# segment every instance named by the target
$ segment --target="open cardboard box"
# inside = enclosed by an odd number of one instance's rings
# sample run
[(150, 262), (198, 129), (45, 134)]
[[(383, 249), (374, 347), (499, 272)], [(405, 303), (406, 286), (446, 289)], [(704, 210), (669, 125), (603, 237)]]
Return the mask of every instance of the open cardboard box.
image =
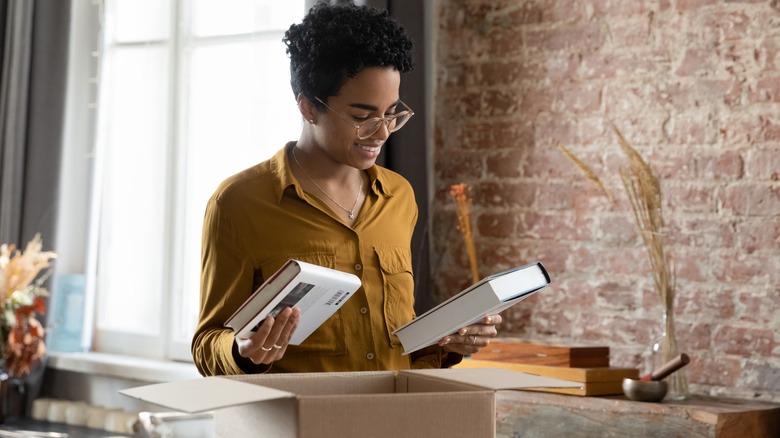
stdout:
[(254, 436), (310, 438), (351, 437), (451, 436), (491, 437), (495, 435), (496, 418), (495, 391), (528, 388), (578, 387), (582, 384), (501, 369), (470, 368), (454, 369), (328, 373), (273, 374), (212, 377), (144, 386), (119, 391), (125, 395), (178, 411), (191, 413), (213, 411), (215, 435), (219, 437)]

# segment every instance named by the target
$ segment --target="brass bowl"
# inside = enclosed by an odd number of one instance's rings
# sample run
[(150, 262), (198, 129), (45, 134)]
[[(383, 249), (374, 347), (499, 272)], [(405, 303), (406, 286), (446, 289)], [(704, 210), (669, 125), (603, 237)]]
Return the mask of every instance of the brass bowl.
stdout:
[(662, 380), (658, 381), (644, 381), (627, 378), (623, 380), (622, 388), (625, 395), (628, 398), (635, 401), (650, 402), (660, 402), (666, 395), (668, 388), (667, 382)]

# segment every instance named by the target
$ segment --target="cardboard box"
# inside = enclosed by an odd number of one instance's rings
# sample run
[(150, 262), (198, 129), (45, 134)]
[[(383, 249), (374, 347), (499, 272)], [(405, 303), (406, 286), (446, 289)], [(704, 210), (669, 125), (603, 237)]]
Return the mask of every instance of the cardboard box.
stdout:
[(455, 436), (494, 437), (496, 424), (496, 391), (515, 389), (549, 387), (575, 387), (581, 384), (502, 369), (471, 368), (457, 369), (330, 373), (273, 374), (214, 377), (145, 386), (119, 391), (123, 394), (178, 411), (191, 413), (213, 411), (215, 435), (219, 437), (254, 436), (311, 438), (347, 437)]

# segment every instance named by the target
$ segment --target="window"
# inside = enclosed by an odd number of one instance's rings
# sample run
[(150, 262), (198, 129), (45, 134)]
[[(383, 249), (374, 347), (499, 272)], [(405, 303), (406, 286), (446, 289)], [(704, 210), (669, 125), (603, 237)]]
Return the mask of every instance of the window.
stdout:
[(301, 122), (289, 84), (289, 64), (281, 38), (288, 25), (301, 20), (306, 8), (303, 0), (104, 0), (101, 59), (98, 78), (97, 131), (93, 195), (93, 258), (95, 308), (94, 349), (107, 352), (190, 360), (189, 343), (197, 320), (201, 227), (206, 201), (223, 178), (272, 156), (288, 140), (297, 139)]

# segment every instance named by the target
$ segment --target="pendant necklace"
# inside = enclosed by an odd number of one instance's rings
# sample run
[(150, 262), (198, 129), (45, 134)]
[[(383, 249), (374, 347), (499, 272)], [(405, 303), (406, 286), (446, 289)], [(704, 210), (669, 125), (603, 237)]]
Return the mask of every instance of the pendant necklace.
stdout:
[(355, 220), (355, 211), (360, 195), (362, 191), (362, 177), (360, 178), (360, 182), (358, 191), (352, 209), (348, 209), (341, 205), (319, 186), (309, 175), (305, 169), (298, 160), (295, 151), (296, 147), (293, 147), (292, 152), (293, 157), (296, 163), (302, 171), (308, 180), (312, 182), (315, 186), (321, 192), (331, 201), (337, 206), (347, 212), (350, 220)]

